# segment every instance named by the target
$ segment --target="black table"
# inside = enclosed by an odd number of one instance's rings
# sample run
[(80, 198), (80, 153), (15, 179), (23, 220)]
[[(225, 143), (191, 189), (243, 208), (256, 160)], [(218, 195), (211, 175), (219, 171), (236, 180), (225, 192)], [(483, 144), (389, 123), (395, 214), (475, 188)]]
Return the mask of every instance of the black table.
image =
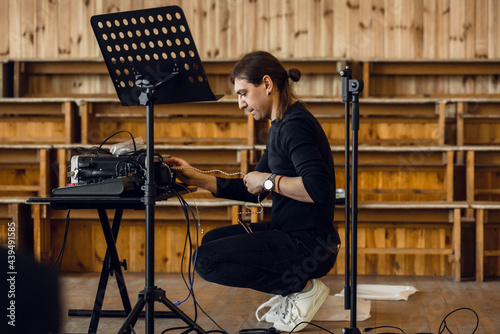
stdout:
[[(82, 209), (95, 209), (97, 210), (107, 246), (107, 250), (105, 256), (95, 299), (93, 310), (69, 310), (67, 315), (74, 316), (91, 316), (88, 333), (96, 333), (100, 317), (125, 317), (131, 312), (132, 308), (126, 286), (121, 267), (126, 270), (126, 261), (120, 262), (115, 241), (117, 238), (124, 209), (145, 210), (145, 205), (140, 197), (94, 196), (55, 196), (53, 197), (45, 197), (29, 198), (26, 203), (39, 204), (48, 204), (52, 209), (59, 210)], [(106, 311), (102, 310), (102, 305), (109, 276), (114, 274), (115, 275), (122, 302), (124, 309), (123, 311)], [(155, 317), (177, 317), (171, 312), (155, 312)], [(172, 192), (168, 192), (159, 196), (156, 201), (165, 200), (176, 195)], [(112, 226), (110, 228), (109, 219), (106, 210), (115, 210)], [(186, 189), (183, 190), (178, 193), (185, 193)]]

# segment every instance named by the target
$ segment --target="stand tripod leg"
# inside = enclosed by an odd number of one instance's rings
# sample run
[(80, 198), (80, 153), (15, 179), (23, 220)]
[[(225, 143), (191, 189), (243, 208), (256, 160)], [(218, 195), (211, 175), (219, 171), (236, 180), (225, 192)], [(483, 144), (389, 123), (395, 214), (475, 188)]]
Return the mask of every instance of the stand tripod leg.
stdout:
[[(96, 295), (93, 309), (90, 315), (91, 317), (88, 334), (96, 334), (100, 318), (102, 314), (102, 306), (109, 277), (114, 272), (121, 297), (125, 315), (129, 313), (132, 307), (130, 302), (117, 252), (115, 243), (118, 233), (122, 216), (123, 210), (116, 210), (112, 227), (110, 230), (108, 217), (104, 209), (98, 209), (99, 216), (103, 231), (106, 240), (107, 246), (106, 254), (104, 260)], [(71, 316), (89, 316), (89, 310), (69, 310), (68, 313)], [(120, 312), (110, 311), (114, 314)]]
[(119, 330), (118, 333), (122, 333), (129, 334), (131, 333), (131, 328), (133, 328), (141, 312), (145, 305), (145, 298), (144, 291), (142, 291), (139, 295), (138, 301), (132, 310), (129, 314), (122, 326)]
[[(121, 265), (117, 254), (117, 257), (111, 267), (114, 271), (119, 291), (122, 301), (124, 308), (125, 314), (127, 314), (131, 311), (132, 307), (130, 301), (127, 289), (125, 284), (125, 280), (121, 269)], [(117, 240), (116, 239), (118, 235), (119, 228), (123, 213), (123, 210), (116, 210), (115, 215), (113, 219), (113, 223), (111, 232), (112, 234), (113, 240)], [(117, 245), (114, 245), (115, 250)]]
[(159, 301), (161, 302), (173, 312), (195, 331), (201, 334), (206, 333), (202, 328), (191, 319), (175, 305), (169, 300), (166, 297), (165, 293), (162, 289), (158, 289), (159, 297)]
[(108, 281), (110, 269), (105, 267), (107, 266), (106, 262), (110, 261), (109, 252), (107, 251), (104, 259), (105, 263), (103, 268), (101, 274), (95, 299), (94, 306), (92, 313), (88, 333), (91, 334), (96, 334), (100, 316), (101, 316), (102, 304), (104, 297), (105, 291)]

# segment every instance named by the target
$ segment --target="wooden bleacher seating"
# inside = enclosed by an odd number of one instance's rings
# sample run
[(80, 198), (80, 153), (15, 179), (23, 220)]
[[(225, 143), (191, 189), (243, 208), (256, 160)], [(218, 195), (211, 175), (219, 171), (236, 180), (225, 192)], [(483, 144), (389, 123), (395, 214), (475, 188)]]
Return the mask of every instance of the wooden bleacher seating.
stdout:
[[(459, 280), (464, 264), (460, 255), (460, 222), (472, 218), (475, 209), (466, 203), (477, 199), (496, 200), (496, 187), (500, 188), (500, 181), (494, 178), (497, 162), (492, 144), (496, 146), (498, 90), (494, 84), (486, 85), (498, 71), (500, 61), (419, 61), (364, 59), (352, 62), (347, 59), (285, 59), (285, 66), (300, 68), (304, 76), (295, 88), (323, 126), (329, 138), (337, 167), (337, 187), (343, 187), (344, 104), (341, 100), (341, 82), (338, 72), (349, 64), (357, 78), (363, 77), (366, 86), (360, 103), (360, 214), (363, 249), (360, 253), (363, 274), (430, 275), (452, 275)], [(51, 169), (50, 185), (16, 183), (25, 195), (50, 193), (51, 187), (64, 185), (67, 180), (65, 173), (74, 145), (95, 145), (118, 130), (129, 130), (137, 137), (145, 137), (145, 112), (142, 107), (121, 107), (103, 62), (95, 59), (49, 60), (28, 59), (3, 62), (2, 96), (16, 96), (0, 99), (1, 122), (9, 132), (0, 142), (4, 144), (45, 144), (45, 170)], [(156, 147), (161, 153), (184, 157), (200, 168), (247, 172), (253, 168), (265, 142), (267, 122), (256, 122), (239, 109), (228, 75), (236, 59), (203, 61), (213, 92), (226, 94), (218, 103), (198, 103), (155, 107)], [(71, 238), (85, 235), (66, 251), (77, 261), (64, 264), (67, 271), (99, 271), (101, 260), (88, 253), (89, 248), (95, 249), (95, 254), (104, 254), (105, 245), (95, 213), (74, 211)], [(181, 260), (174, 243), (186, 232), (178, 202), (171, 200), (158, 205), (159, 238), (170, 248), (161, 249), (157, 261), (159, 270), (176, 271)], [(39, 260), (50, 260), (58, 250), (65, 214), (39, 205), (33, 205), (35, 254)], [(246, 210), (246, 204), (210, 199), (208, 193), (201, 191), (195, 195), (205, 229), (235, 223), (235, 213)], [(128, 270), (143, 271), (144, 256), (125, 248), (131, 243), (140, 242), (144, 234), (139, 223), (144, 220), (142, 211), (125, 214), (123, 228), (119, 240), (119, 254), (135, 264)], [(251, 207), (253, 214), (243, 219), (254, 221), (269, 217), (268, 207), (258, 216), (256, 206)], [(335, 223), (341, 229), (343, 212), (339, 207)], [(468, 198), (455, 195), (464, 183)], [(492, 182), (482, 187), (479, 182), (485, 174)], [(467, 166), (463, 175), (455, 170), (462, 165)], [(109, 143), (115, 143), (125, 138), (116, 136)], [(50, 116), (42, 120), (45, 109)], [(27, 148), (26, 156), (35, 154)], [(336, 274), (343, 270), (340, 262)], [(467, 85), (460, 85), (465, 77)]]

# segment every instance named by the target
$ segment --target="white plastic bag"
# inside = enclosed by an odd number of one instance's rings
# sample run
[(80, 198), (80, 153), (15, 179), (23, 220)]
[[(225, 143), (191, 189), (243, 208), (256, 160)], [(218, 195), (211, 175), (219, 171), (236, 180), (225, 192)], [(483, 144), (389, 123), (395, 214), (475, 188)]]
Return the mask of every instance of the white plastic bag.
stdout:
[[(110, 147), (110, 152), (115, 156), (119, 156), (137, 151), (147, 148), (142, 137), (138, 137), (133, 141), (131, 140), (124, 142), (115, 144), (111, 146)], [(134, 142), (135, 140), (135, 148), (134, 146)]]
[[(350, 321), (350, 316), (351, 310), (344, 310), (344, 298), (336, 295), (331, 295), (327, 297), (324, 303), (313, 318), (314, 321)], [(363, 321), (368, 319), (372, 316), (370, 315), (371, 305), (371, 301), (358, 298), (356, 306), (357, 314), (356, 321)]]
[[(410, 296), (419, 290), (411, 286), (391, 285), (365, 284), (359, 284), (357, 287), (357, 297), (362, 299), (377, 300), (391, 300), (395, 301), (400, 300), (408, 300), (409, 296)], [(335, 296), (344, 297), (344, 290)]]

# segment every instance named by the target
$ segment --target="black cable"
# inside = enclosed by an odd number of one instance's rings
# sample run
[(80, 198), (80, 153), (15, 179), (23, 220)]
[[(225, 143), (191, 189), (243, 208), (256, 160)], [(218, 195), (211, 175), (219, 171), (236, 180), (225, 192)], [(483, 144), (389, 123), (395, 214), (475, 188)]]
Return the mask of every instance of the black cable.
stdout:
[[(227, 334), (229, 333), (223, 329), (208, 313), (204, 310), (198, 302), (195, 297), (194, 290), (194, 282), (192, 282), (191, 286), (193, 291), (192, 292), (193, 304), (194, 302), (195, 308), (195, 315), (197, 318), (197, 309), (198, 309), (213, 323), (218, 327), (220, 331), (216, 330), (211, 331), (213, 332), (217, 332)], [(193, 222), (194, 221), (196, 225), (197, 220), (192, 209), (189, 205), (184, 199), (177, 191), (173, 190), (173, 191), (180, 199), (184, 203), (185, 207), (189, 209), (193, 218)], [(198, 247), (198, 241), (197, 243), (197, 249)], [(191, 260), (190, 263), (194, 263)], [(186, 190), (189, 191), (188, 187)], [(196, 228), (197, 232), (198, 234), (198, 230)], [(194, 267), (193, 265), (193, 269), (194, 271)], [(191, 277), (191, 275), (188, 276)]]
[(315, 324), (310, 322), (303, 321), (299, 323), (289, 332), (289, 334), (293, 333), (298, 326), (305, 323), (309, 325), (311, 325), (325, 331), (329, 333), (334, 334), (334, 333), (321, 326)]
[(443, 320), (442, 321), (439, 328), (438, 333), (441, 334), (443, 333), (445, 329), (449, 331), (448, 332), (452, 334), (452, 333), (446, 324), (446, 319), (454, 313), (461, 310), (466, 310), (470, 311), (474, 313), (476, 317), (476, 326), (472, 333), (470, 334), (474, 334), (476, 331), (479, 325), (479, 317), (477, 313), (473, 310), (471, 308), (463, 307), (461, 308), (459, 308), (447, 314)]
[[(194, 310), (195, 314), (192, 321), (197, 322), (197, 314), (196, 301), (193, 289), (194, 281), (191, 277), (191, 266), (188, 266), (188, 280), (186, 280), (183, 270), (184, 263), (184, 259), (186, 252), (186, 248), (188, 244), (191, 245), (191, 238), (189, 228), (189, 223), (190, 221), (188, 209), (189, 206), (179, 193), (174, 190), (173, 192), (179, 200), (182, 209), (184, 213), (187, 224), (187, 231), (182, 255), (181, 260), (181, 276), (189, 292), (188, 296), (181, 302), (177, 302), (173, 304), (178, 305), (185, 301), (190, 297), (192, 297), (194, 304)], [(180, 327), (175, 327), (166, 329), (161, 333), (163, 334), (169, 331), (176, 330), (185, 330), (181, 333), (187, 333), (193, 330), (190, 326), (184, 326)], [(190, 250), (189, 255), (189, 263), (192, 263), (192, 249), (193, 248), (189, 247)], [(191, 211), (194, 220), (196, 220), (194, 214), (191, 209)]]
[(386, 328), (396, 329), (400, 331), (404, 334), (406, 333), (400, 328), (395, 326), (378, 326), (376, 327), (369, 327), (364, 329), (363, 331), (366, 332), (373, 330), (379, 329)]
[[(438, 334), (440, 334), (444, 333), (445, 328), (448, 332), (448, 333), (453, 334), (446, 324), (446, 319), (454, 313), (461, 310), (466, 310), (470, 311), (474, 313), (476, 317), (476, 326), (472, 333), (471, 334), (475, 333), (479, 325), (479, 317), (477, 313), (473, 310), (470, 308), (466, 307), (462, 307), (462, 308), (455, 309), (455, 310), (447, 314), (442, 321), (439, 327)], [(369, 327), (364, 329), (363, 331), (366, 332), (377, 329), (386, 328), (391, 328), (400, 330), (403, 334), (405, 333), (401, 328), (393, 326), (379, 326), (377, 327)]]
[(68, 209), (65, 221), (65, 228), (62, 245), (61, 244), (61, 249), (57, 257), (52, 266), (55, 269), (59, 260), (59, 265), (57, 269), (58, 274), (59, 273), (61, 269), (62, 262), (66, 243), (69, 229), (69, 223), (70, 209)]
[(103, 145), (110, 139), (114, 136), (120, 133), (124, 133), (124, 132), (129, 134), (133, 143), (134, 148), (134, 152), (138, 151), (137, 150), (135, 140), (133, 136), (129, 131), (125, 130), (121, 130), (121, 131), (116, 132), (105, 139), (100, 145), (98, 149), (99, 151)]

